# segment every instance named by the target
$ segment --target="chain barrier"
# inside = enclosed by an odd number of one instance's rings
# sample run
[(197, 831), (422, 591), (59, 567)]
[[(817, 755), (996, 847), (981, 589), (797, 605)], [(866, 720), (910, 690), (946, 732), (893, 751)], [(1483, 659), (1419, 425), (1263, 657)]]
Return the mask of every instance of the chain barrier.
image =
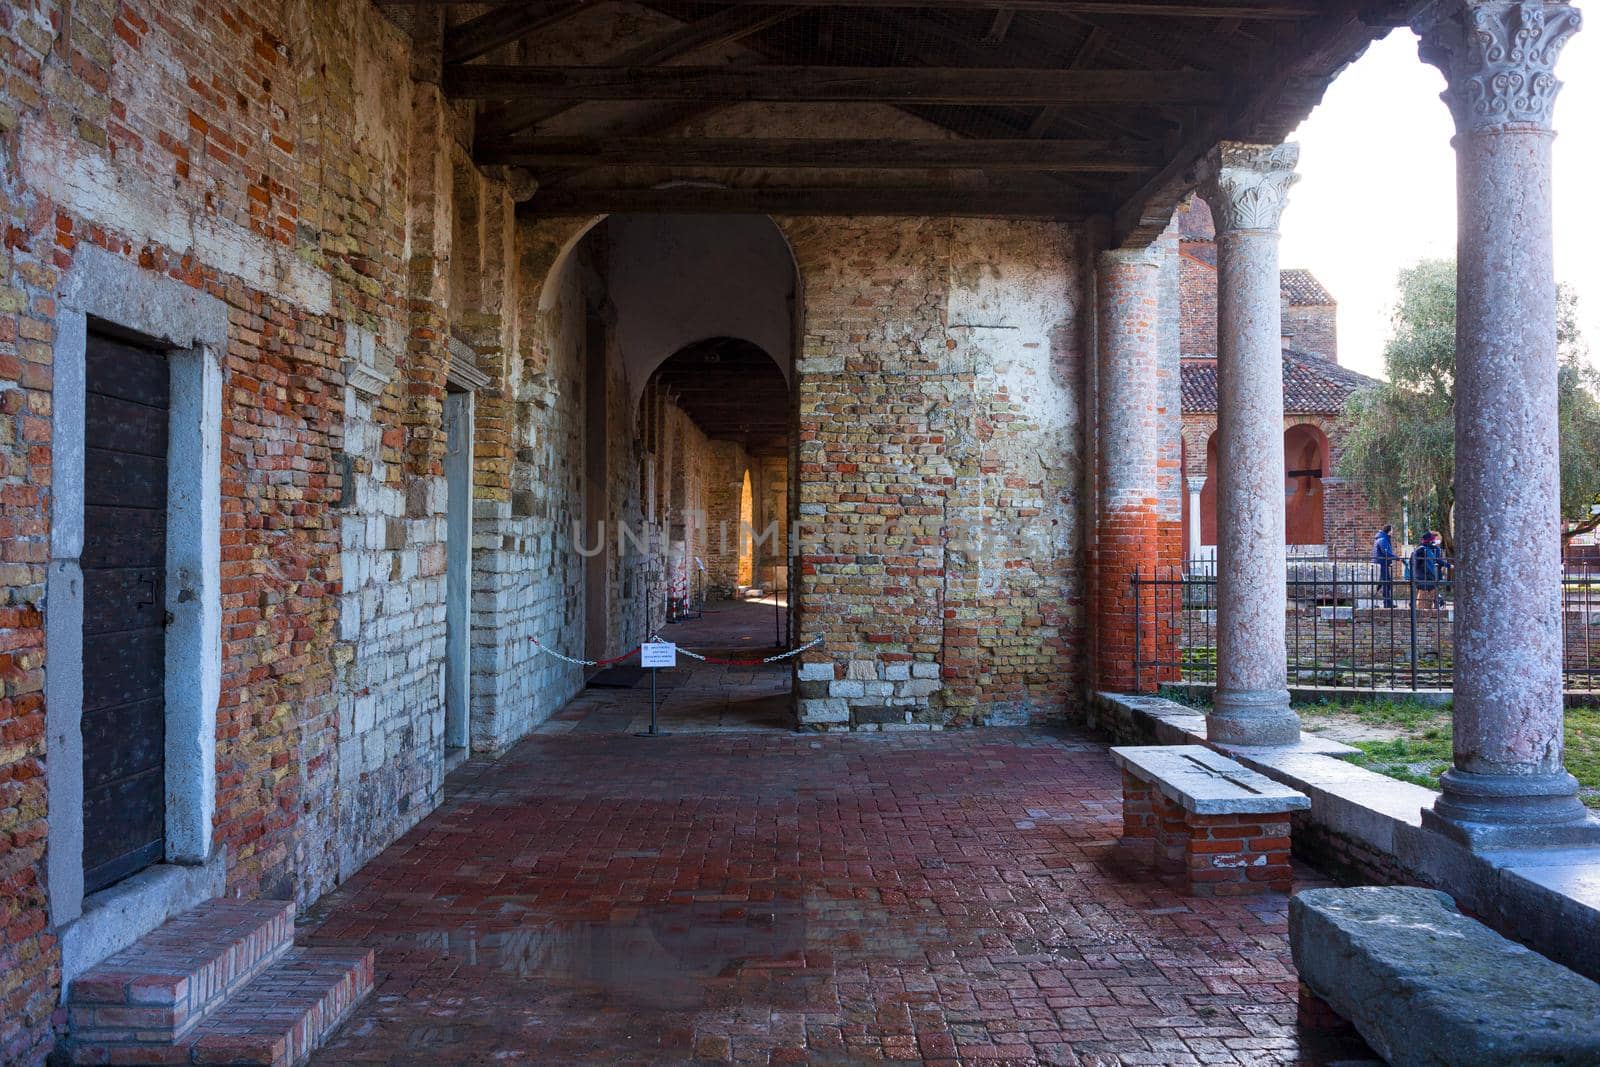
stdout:
[[(694, 652), (681, 646), (677, 647), (678, 652), (695, 660), (715, 665), (754, 666), (776, 663), (801, 654), (824, 643), (824, 638), (818, 637), (803, 645), (760, 659), (722, 659)], [(581, 666), (606, 666), (624, 661), (639, 653), (641, 646), (637, 646), (618, 656), (597, 660), (582, 659), (567, 656), (541, 644), (536, 638), (530, 637), (529, 641), (542, 652), (566, 663)], [(654, 635), (651, 641), (665, 641), (660, 635)]]
[[(707, 656), (679, 646), (676, 651), (698, 661), (716, 665), (755, 666), (776, 663), (803, 653), (823, 644), (824, 638), (818, 637), (805, 644), (774, 655), (759, 659), (725, 659)], [(665, 640), (658, 633), (651, 640), (660, 641)]]
[(539, 650), (552, 657), (567, 663), (580, 666), (605, 666), (621, 662), (637, 654), (640, 650), (640, 646), (636, 646), (627, 652), (615, 657), (597, 660), (582, 659), (567, 656), (543, 645), (534, 637), (528, 638)]

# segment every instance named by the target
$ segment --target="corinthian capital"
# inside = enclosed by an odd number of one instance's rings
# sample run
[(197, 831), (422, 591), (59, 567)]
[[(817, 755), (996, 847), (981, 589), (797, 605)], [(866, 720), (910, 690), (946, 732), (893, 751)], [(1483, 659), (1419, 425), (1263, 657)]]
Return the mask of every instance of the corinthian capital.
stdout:
[(1571, 4), (1533, 0), (1512, 3), (1505, 0), (1439, 0), (1423, 12), (1414, 26), (1420, 37), (1419, 56), (1440, 69), (1448, 86), (1442, 97), (1451, 110), (1459, 133), (1520, 124), (1550, 128), (1553, 104), (1561, 86), (1553, 71), (1564, 42), (1581, 27), (1581, 14)]
[(1223, 142), (1208, 155), (1201, 165), (1198, 193), (1210, 206), (1218, 235), (1237, 230), (1276, 231), (1287, 200), (1289, 188), (1298, 178), (1294, 171), (1298, 158), (1298, 144), (1266, 145)]

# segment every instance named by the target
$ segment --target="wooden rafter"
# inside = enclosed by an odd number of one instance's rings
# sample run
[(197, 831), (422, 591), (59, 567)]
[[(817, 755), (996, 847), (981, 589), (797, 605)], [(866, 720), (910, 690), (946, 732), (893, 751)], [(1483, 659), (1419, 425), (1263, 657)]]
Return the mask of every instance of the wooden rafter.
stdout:
[(885, 215), (1026, 218), (1080, 218), (1104, 209), (1105, 204), (1064, 190), (981, 190), (875, 187), (793, 187), (729, 188), (689, 184), (656, 189), (624, 188), (574, 188), (542, 189), (518, 209), (534, 216), (578, 216), (616, 212), (658, 212), (689, 214)]
[(455, 65), (445, 68), (444, 83), (447, 94), (459, 98), (582, 100), (661, 100), (817, 102), (848, 101), (903, 103), (1026, 105), (1169, 104), (1195, 105), (1221, 102), (1225, 83), (1219, 76), (1200, 72), (989, 68), (729, 66), (615, 67), (569, 66)]
[[(1158, 0), (811, 0), (809, 6), (847, 8), (895, 7), (934, 10), (995, 10), (1000, 9), (1059, 14), (1122, 15), (1193, 19), (1300, 20), (1314, 18), (1323, 12), (1323, 6), (1315, 0)], [(484, 0), (376, 0), (383, 7), (442, 7), (481, 4)], [(793, 0), (737, 0), (743, 6), (786, 6)]]
[[(734, 42), (785, 20), (803, 9), (791, 6), (749, 9), (730, 7), (710, 16), (677, 27), (612, 57), (610, 61), (615, 66), (651, 66), (667, 62), (696, 51)], [(513, 135), (570, 109), (571, 103), (550, 103), (543, 101), (521, 101), (482, 117), (479, 139), (492, 140)]]
[(445, 64), (461, 63), (488, 53), (565, 19), (592, 4), (595, 0), (555, 0), (555, 2), (539, 2), (507, 5), (493, 9), (447, 30), (444, 36), (443, 51)]
[(1133, 172), (1156, 169), (1165, 159), (1146, 146), (1095, 140), (1053, 140), (835, 139), (821, 138), (551, 137), (504, 144), (480, 143), (476, 154), (481, 163), (529, 166), (617, 166), (676, 167), (926, 169), (968, 168), (992, 171)]

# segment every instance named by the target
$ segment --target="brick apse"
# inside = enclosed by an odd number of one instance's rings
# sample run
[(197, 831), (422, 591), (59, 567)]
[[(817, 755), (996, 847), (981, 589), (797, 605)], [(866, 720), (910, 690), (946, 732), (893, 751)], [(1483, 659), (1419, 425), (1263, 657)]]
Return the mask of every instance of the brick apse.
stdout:
[[(958, 18), (829, 3), (820, 14), (771, 4), (480, 5), (356, 0), (9, 0), (0, 5), (0, 196), (5, 226), (0, 291), (0, 685), (0, 1060), (37, 1064), (53, 1044), (64, 983), (172, 915), (216, 895), (316, 901), (437, 807), (455, 760), (504, 753), (584, 687), (583, 670), (540, 649), (593, 658), (625, 652), (702, 591), (787, 590), (793, 643), (822, 639), (796, 665), (792, 724), (808, 731), (1032, 724), (1078, 715), (1090, 680), (1125, 681), (1132, 618), (1119, 593), (1132, 563), (1182, 557), (1175, 209), (1220, 141), (1276, 144), (1365, 43), (1405, 20), (1402, 4), (1241, 1), (1219, 14), (1163, 0), (1003, 18), (982, 2)], [(709, 106), (682, 85), (606, 85), (605, 69), (661, 73), (685, 55), (722, 69)], [(159, 413), (167, 438), (131, 440), (116, 412), (133, 403)], [(603, 73), (541, 84), (505, 73), (512, 64)], [(121, 584), (99, 576), (134, 542), (152, 555)], [(815, 74), (853, 62), (875, 68), (873, 79)], [(770, 82), (738, 76), (757, 61), (788, 71)], [(106, 715), (138, 705), (148, 733)], [(139, 630), (92, 627), (126, 609)], [(154, 392), (124, 396), (134, 366)]]

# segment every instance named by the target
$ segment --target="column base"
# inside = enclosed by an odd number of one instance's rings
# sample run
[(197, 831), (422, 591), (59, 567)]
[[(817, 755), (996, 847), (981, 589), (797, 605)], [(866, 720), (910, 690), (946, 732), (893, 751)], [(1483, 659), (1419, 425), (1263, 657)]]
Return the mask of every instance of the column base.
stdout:
[(1422, 825), (1478, 851), (1600, 845), (1600, 823), (1577, 798), (1577, 781), (1567, 772), (1537, 776), (1481, 774), (1452, 769), (1441, 776), (1442, 795), (1431, 808), (1422, 809)]
[(1212, 708), (1206, 717), (1207, 740), (1225, 744), (1253, 746), (1279, 746), (1296, 744), (1300, 739), (1300, 719), (1290, 707), (1288, 689), (1260, 690), (1235, 690), (1219, 688), (1215, 691)]

